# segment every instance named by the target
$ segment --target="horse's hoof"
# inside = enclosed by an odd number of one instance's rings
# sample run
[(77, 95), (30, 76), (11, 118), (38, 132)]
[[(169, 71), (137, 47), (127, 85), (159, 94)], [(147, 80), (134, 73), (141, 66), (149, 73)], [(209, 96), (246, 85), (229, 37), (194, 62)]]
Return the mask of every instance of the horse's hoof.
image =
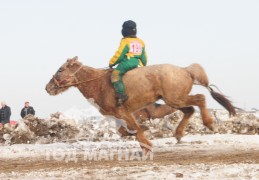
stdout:
[(151, 152), (153, 152), (153, 150), (152, 145), (150, 145), (142, 144), (141, 146), (142, 150), (142, 154), (145, 155), (146, 155)]
[(140, 156), (143, 157), (148, 157), (148, 156), (152, 157), (153, 149), (149, 150), (151, 149), (142, 148), (142, 151), (139, 152)]
[(121, 126), (118, 130), (119, 134), (120, 132), (121, 137), (129, 136), (129, 134), (124, 127)]
[(175, 137), (177, 141), (177, 143), (180, 143), (183, 136), (181, 135), (174, 134), (173, 138), (174, 137)]
[(214, 124), (209, 124), (211, 125), (207, 125), (208, 129), (214, 132), (218, 132), (218, 129), (216, 125)]

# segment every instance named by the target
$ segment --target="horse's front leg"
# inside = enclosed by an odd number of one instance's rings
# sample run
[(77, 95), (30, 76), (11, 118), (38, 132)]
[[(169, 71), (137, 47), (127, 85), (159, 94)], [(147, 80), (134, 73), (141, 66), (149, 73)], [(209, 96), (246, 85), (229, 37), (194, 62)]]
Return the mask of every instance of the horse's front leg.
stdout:
[(125, 131), (125, 127), (119, 129), (120, 134), (122, 131), (122, 135), (129, 135), (133, 133), (135, 133), (135, 135), (140, 144), (141, 147), (145, 152), (146, 153), (150, 151), (152, 151), (152, 143), (146, 138), (144, 134), (144, 130), (147, 130), (147, 127), (138, 125), (138, 124), (132, 114), (128, 113), (123, 113), (119, 115), (121, 116), (120, 118), (125, 120), (125, 121), (127, 125), (127, 129), (131, 130), (129, 131)]

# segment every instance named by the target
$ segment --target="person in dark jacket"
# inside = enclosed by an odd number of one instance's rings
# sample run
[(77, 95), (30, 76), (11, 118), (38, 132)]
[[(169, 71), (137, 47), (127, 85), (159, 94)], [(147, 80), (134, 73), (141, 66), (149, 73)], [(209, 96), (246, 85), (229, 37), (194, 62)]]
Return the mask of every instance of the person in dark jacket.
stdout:
[(22, 109), (20, 114), (22, 118), (23, 118), (29, 114), (34, 115), (35, 115), (35, 111), (33, 107), (29, 106), (29, 102), (27, 101), (26, 100), (24, 108)]
[(11, 110), (9, 106), (7, 106), (5, 101), (2, 101), (1, 104), (2, 108), (1, 106), (0, 113), (0, 121), (3, 125), (7, 123), (10, 123)]

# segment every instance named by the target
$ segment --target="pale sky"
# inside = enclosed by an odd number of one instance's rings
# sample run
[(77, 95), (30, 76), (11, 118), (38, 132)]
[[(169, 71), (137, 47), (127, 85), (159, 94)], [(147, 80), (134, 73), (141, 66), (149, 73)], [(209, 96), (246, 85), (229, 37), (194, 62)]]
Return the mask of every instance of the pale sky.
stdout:
[[(12, 109), (12, 119), (20, 119), (20, 112), (25, 100), (29, 100), (36, 111), (38, 117), (47, 117), (50, 113), (67, 110), (72, 107), (85, 108), (90, 106), (77, 89), (72, 89), (58, 96), (49, 96), (45, 90), (45, 86), (56, 71), (67, 59), (76, 56), (86, 65), (99, 68), (107, 66), (109, 60), (118, 48), (121, 37), (121, 25), (126, 20), (134, 20), (137, 24), (138, 36), (145, 41), (148, 55), (148, 64), (157, 64), (168, 63), (183, 66), (187, 66), (192, 63), (200, 63), (205, 69), (212, 84), (216, 84), (224, 94), (230, 96), (237, 106), (249, 109), (253, 107), (259, 108), (258, 100), (259, 86), (259, 74), (258, 70), (259, 64), (259, 1), (255, 0), (181, 0), (132, 0), (128, 1), (118, 0), (14, 0), (8, 1), (0, 0), (0, 73), (1, 77), (0, 96), (0, 101), (5, 100)], [(210, 96), (205, 88), (200, 87), (195, 89), (193, 93), (206, 93), (209, 108), (216, 108), (220, 107)]]

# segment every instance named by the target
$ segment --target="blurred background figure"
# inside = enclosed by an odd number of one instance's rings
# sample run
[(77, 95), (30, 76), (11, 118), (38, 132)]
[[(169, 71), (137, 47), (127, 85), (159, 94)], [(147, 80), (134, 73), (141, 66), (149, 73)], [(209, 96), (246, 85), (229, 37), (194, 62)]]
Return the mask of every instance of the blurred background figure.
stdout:
[(0, 117), (0, 123), (4, 124), (3, 125), (7, 123), (10, 123), (11, 110), (9, 106), (7, 106), (5, 101), (3, 101), (1, 102)]
[(22, 109), (20, 114), (22, 118), (26, 117), (28, 114), (35, 115), (35, 111), (33, 107), (29, 106), (29, 102), (27, 101), (25, 101), (25, 105)]

